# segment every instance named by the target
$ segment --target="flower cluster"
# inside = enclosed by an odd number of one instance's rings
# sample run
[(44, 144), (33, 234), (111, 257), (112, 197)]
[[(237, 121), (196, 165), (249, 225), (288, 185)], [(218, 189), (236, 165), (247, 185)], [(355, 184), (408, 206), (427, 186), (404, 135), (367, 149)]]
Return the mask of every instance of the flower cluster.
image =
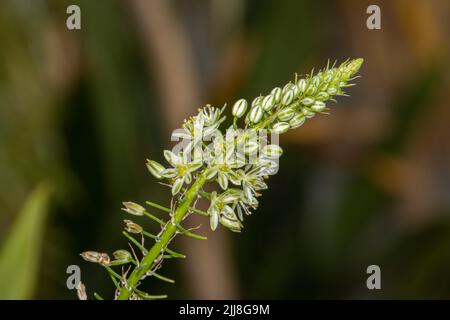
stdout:
[[(202, 173), (209, 182), (217, 182), (219, 189), (209, 196), (210, 206), (208, 212), (211, 228), (216, 229), (219, 222), (233, 231), (241, 231), (243, 218), (257, 208), (260, 191), (266, 189), (268, 185), (264, 182), (279, 164), (275, 160), (282, 155), (282, 150), (277, 144), (267, 144), (268, 140), (257, 132), (265, 129), (274, 134), (281, 134), (290, 129), (298, 128), (308, 119), (313, 117), (318, 113), (323, 113), (327, 108), (326, 101), (333, 101), (334, 96), (344, 95), (344, 88), (350, 86), (350, 82), (360, 67), (362, 59), (344, 62), (339, 67), (328, 67), (314, 75), (310, 75), (287, 84), (282, 88), (276, 87), (268, 95), (256, 97), (250, 105), (244, 98), (235, 102), (232, 108), (234, 119), (233, 125), (228, 128), (225, 135), (219, 131), (219, 126), (225, 121), (224, 108), (216, 108), (209, 105), (199, 110), (198, 114), (185, 121), (182, 130), (173, 134), (188, 141), (184, 150), (176, 154), (168, 150), (164, 150), (164, 156), (171, 167), (167, 169), (153, 160), (148, 160), (148, 169), (158, 179), (168, 179), (172, 187), (172, 195), (177, 196), (185, 185), (189, 185), (195, 177)], [(236, 127), (237, 120), (243, 116), (245, 120), (245, 128), (240, 130)], [(204, 141), (213, 141), (208, 146)]]
[[(220, 224), (235, 232), (239, 232), (243, 227), (244, 217), (257, 209), (262, 190), (267, 189), (266, 179), (277, 171), (279, 158), (284, 151), (277, 144), (278, 135), (299, 127), (308, 119), (327, 110), (327, 101), (334, 101), (335, 96), (345, 95), (344, 90), (354, 78), (362, 63), (362, 59), (350, 60), (338, 66), (329, 66), (318, 72), (290, 82), (283, 87), (275, 87), (269, 94), (259, 96), (249, 103), (244, 99), (237, 100), (232, 107), (232, 123), (223, 130), (219, 129), (226, 124), (225, 107), (219, 108), (208, 105), (198, 110), (198, 114), (185, 121), (182, 128), (174, 132), (172, 137), (183, 140), (180, 149), (176, 147), (162, 152), (168, 164), (167, 167), (153, 160), (147, 160), (146, 166), (151, 174), (163, 184), (171, 187), (172, 199), (170, 208), (148, 201), (148, 205), (169, 214), (170, 218), (165, 221), (148, 212), (146, 208), (133, 202), (124, 202), (124, 211), (139, 218), (144, 215), (161, 226), (161, 231), (156, 235), (149, 233), (140, 225), (128, 219), (124, 220), (125, 226), (123, 234), (130, 242), (131, 253), (123, 249), (113, 252), (113, 260), (106, 253), (87, 251), (80, 255), (87, 261), (96, 263), (106, 268), (116, 288), (116, 299), (161, 299), (166, 295), (150, 295), (138, 289), (139, 283), (148, 275), (173, 284), (173, 280), (156, 273), (165, 258), (184, 258), (185, 256), (168, 248), (171, 241), (177, 233), (199, 239), (207, 239), (183, 228), (181, 224), (188, 214), (193, 212), (208, 217), (211, 229), (215, 230)], [(209, 201), (209, 206), (206, 212), (194, 207), (199, 196)], [(79, 298), (87, 298), (84, 285), (80, 286), (78, 292)], [(145, 238), (149, 238), (155, 242), (150, 249), (145, 248)], [(113, 270), (113, 266), (122, 266), (122, 275)], [(209, 192), (204, 188), (208, 183), (211, 187)], [(141, 256), (136, 255), (135, 248), (139, 249)], [(267, 136), (267, 132), (271, 134), (271, 140)], [(123, 265), (130, 265), (126, 269)]]

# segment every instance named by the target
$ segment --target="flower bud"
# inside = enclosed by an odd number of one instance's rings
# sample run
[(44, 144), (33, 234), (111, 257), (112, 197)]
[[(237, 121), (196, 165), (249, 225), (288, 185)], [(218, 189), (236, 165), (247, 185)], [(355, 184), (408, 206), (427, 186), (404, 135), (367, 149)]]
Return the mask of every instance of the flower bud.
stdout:
[(331, 95), (335, 95), (338, 91), (336, 87), (332, 86), (328, 88), (327, 92)]
[(89, 262), (98, 263), (101, 255), (101, 253), (94, 251), (87, 251), (80, 254), (80, 256), (85, 260)]
[(255, 153), (259, 148), (259, 146), (258, 142), (254, 141), (255, 140), (251, 140), (246, 143), (245, 143), (244, 147), (244, 151), (245, 153), (250, 155)]
[(121, 250), (116, 250), (113, 254), (114, 258), (117, 260), (125, 262), (131, 261), (132, 258), (131, 253), (126, 250), (120, 249)]
[(293, 90), (294, 97), (298, 97), (300, 93), (300, 91), (298, 87), (299, 86), (293, 85), (292, 88), (292, 92)]
[(121, 209), (126, 212), (137, 216), (141, 216), (144, 214), (145, 210), (145, 208), (138, 204), (133, 202), (123, 202), (123, 204), (125, 207)]
[(259, 96), (255, 98), (252, 102), (251, 106), (253, 107), (257, 105), (260, 105), (262, 103), (263, 97), (261, 96)]
[(326, 106), (324, 102), (320, 101), (316, 101), (311, 107), (310, 105), (310, 109), (315, 112), (323, 112), (321, 111), (325, 110)]
[(232, 115), (238, 118), (242, 117), (245, 113), (247, 109), (248, 105), (247, 101), (245, 99), (241, 99), (237, 101), (236, 101), (232, 109)]
[(294, 97), (294, 93), (293, 90), (289, 90), (283, 95), (282, 99), (281, 104), (285, 105), (289, 105), (292, 101)]
[(108, 255), (105, 253), (101, 253), (93, 251), (87, 251), (80, 254), (80, 256), (85, 260), (89, 262), (98, 263), (103, 265), (107, 265), (110, 263), (110, 259)]
[(262, 104), (262, 108), (266, 111), (270, 111), (275, 105), (275, 99), (273, 95), (269, 94), (263, 99)]
[(279, 134), (285, 133), (289, 128), (289, 123), (285, 122), (277, 122), (272, 128), (272, 132)]
[(275, 158), (275, 159), (280, 157), (283, 153), (283, 152), (282, 148), (277, 145), (273, 145), (267, 145), (262, 149), (262, 153), (268, 158), (272, 159)]
[(142, 232), (143, 230), (143, 228), (139, 225), (130, 220), (123, 220), (126, 226), (125, 225), (125, 230), (131, 233), (133, 233), (137, 234)]
[(299, 94), (303, 93), (305, 91), (306, 87), (306, 80), (304, 79), (300, 79), (297, 83), (297, 87), (299, 91)]
[(295, 112), (295, 110), (291, 108), (286, 108), (288, 109), (284, 109), (278, 113), (278, 119), (280, 119), (282, 121), (288, 121), (294, 116)]
[(350, 75), (351, 76), (358, 72), (361, 66), (365, 59), (359, 58), (351, 61), (347, 66), (347, 70), (349, 71)]
[(311, 110), (305, 108), (301, 110), (302, 114), (304, 114), (307, 119), (313, 118), (315, 116), (315, 112), (314, 112)]
[(79, 300), (87, 300), (87, 297), (85, 285), (80, 281), (77, 285), (76, 287), (77, 293), (77, 297), (78, 295)]
[(309, 97), (308, 97), (306, 98), (305, 98), (300, 101), (302, 105), (309, 106), (313, 104), (315, 100), (313, 98)]
[(282, 91), (281, 88), (277, 87), (275, 87), (271, 92), (271, 94), (274, 98), (275, 99), (275, 103), (279, 103), (281, 99), (282, 95)]
[(314, 94), (317, 90), (317, 87), (315, 85), (311, 84), (311, 86), (310, 84), (306, 90), (306, 95), (310, 96)]
[(261, 106), (260, 105), (256, 105), (250, 110), (249, 115), (249, 121), (253, 123), (256, 123), (260, 121), (263, 115), (263, 111)]
[(292, 83), (287, 83), (283, 88), (282, 92), (282, 96), (286, 94), (288, 91), (292, 89), (293, 85)]
[(306, 119), (304, 114), (297, 114), (289, 121), (290, 127), (293, 129), (297, 128), (303, 125)]
[(328, 99), (329, 98), (329, 94), (327, 92), (323, 91), (319, 93), (316, 96), (317, 99), (323, 101)]
[(147, 159), (147, 161), (146, 166), (148, 170), (154, 177), (158, 179), (162, 179), (163, 178), (162, 173), (165, 169), (162, 165), (155, 161)]

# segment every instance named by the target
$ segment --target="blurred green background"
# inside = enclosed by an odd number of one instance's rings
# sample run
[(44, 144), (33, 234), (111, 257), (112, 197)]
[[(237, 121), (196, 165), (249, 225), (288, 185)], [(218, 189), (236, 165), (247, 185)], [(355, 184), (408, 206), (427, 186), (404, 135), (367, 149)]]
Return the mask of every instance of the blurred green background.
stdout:
[[(329, 116), (316, 117), (299, 129), (280, 138), (285, 151), (278, 175), (271, 178), (258, 211), (247, 219), (241, 235), (222, 230), (208, 233), (208, 222), (200, 219), (209, 240), (177, 239), (175, 247), (189, 255), (185, 261), (166, 261), (162, 273), (177, 280), (175, 285), (149, 280), (150, 293), (168, 293), (170, 298), (376, 298), (450, 298), (450, 86), (449, 70), (450, 2), (446, 0), (337, 1), (201, 0), (1, 0), (0, 5), (0, 299), (75, 299), (77, 293), (66, 288), (67, 265), (80, 265), (90, 299), (95, 290), (105, 297), (112, 297), (113, 286), (101, 268), (83, 261), (77, 254), (88, 249), (108, 252), (128, 246), (120, 234), (125, 216), (120, 209), (122, 200), (168, 202), (168, 193), (148, 173), (144, 165), (146, 157), (162, 161), (161, 149), (170, 147), (169, 133), (205, 102), (220, 105), (243, 97), (250, 99), (292, 79), (295, 72), (302, 74), (326, 65), (328, 59), (365, 58), (361, 76)], [(382, 267), (382, 290), (368, 291), (366, 268), (373, 263)], [(71, 4), (80, 5), (82, 30), (66, 30), (66, 7)], [(382, 30), (366, 29), (367, 7), (373, 3), (381, 6)]]

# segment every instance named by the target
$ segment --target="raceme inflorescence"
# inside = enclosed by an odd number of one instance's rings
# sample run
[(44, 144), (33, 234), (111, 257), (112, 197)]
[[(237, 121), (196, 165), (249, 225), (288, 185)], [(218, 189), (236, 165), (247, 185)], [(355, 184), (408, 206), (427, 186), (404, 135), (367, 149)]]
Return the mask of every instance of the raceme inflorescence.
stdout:
[[(325, 113), (328, 108), (327, 103), (337, 96), (345, 95), (344, 89), (350, 86), (363, 62), (362, 58), (343, 62), (338, 66), (328, 66), (324, 69), (288, 83), (282, 88), (276, 87), (269, 94), (256, 97), (250, 104), (245, 98), (235, 102), (231, 109), (232, 120), (223, 131), (219, 130), (226, 124), (225, 107), (219, 108), (208, 105), (200, 109), (198, 114), (185, 121), (182, 128), (173, 132), (172, 137), (182, 141), (174, 148), (163, 152), (168, 164), (168, 168), (153, 160), (147, 160), (146, 166), (151, 174), (163, 184), (170, 186), (172, 197), (169, 207), (147, 201), (147, 206), (163, 211), (167, 219), (160, 218), (150, 212), (143, 206), (133, 202), (124, 202), (123, 210), (131, 216), (140, 217), (144, 216), (160, 226), (160, 233), (152, 234), (130, 218), (123, 221), (125, 225), (123, 234), (129, 241), (130, 251), (121, 249), (114, 252), (111, 258), (108, 254), (94, 251), (85, 251), (80, 255), (87, 261), (99, 264), (105, 268), (115, 286), (115, 299), (154, 299), (165, 298), (165, 295), (151, 295), (137, 288), (146, 277), (154, 277), (171, 283), (175, 281), (157, 273), (164, 260), (170, 258), (185, 258), (183, 254), (173, 251), (168, 246), (177, 233), (199, 239), (207, 239), (183, 227), (182, 222), (191, 214), (198, 214), (208, 218), (212, 231), (221, 225), (235, 232), (242, 231), (244, 218), (258, 208), (258, 198), (263, 190), (268, 187), (265, 181), (278, 170), (278, 159), (283, 152), (278, 143), (278, 135), (299, 127), (307, 120), (320, 113)], [(210, 205), (206, 212), (195, 207), (200, 198), (206, 199)], [(78, 288), (78, 296), (83, 299), (87, 297), (84, 286), (81, 282)], [(152, 244), (148, 249), (144, 240), (152, 240)], [(95, 293), (96, 299), (103, 299)]]

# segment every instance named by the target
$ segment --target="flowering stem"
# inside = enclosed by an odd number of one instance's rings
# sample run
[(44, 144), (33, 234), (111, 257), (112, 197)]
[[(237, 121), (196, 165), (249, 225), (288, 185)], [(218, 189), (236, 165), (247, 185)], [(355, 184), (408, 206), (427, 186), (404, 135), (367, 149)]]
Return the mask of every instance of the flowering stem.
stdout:
[(171, 240), (178, 230), (178, 226), (184, 218), (189, 210), (191, 204), (197, 197), (206, 180), (202, 172), (187, 192), (183, 200), (176, 209), (171, 220), (170, 220), (164, 225), (163, 230), (158, 241), (153, 246), (141, 261), (140, 265), (135, 268), (127, 279), (126, 285), (122, 286), (117, 299), (120, 300), (126, 300), (132, 294), (141, 278), (158, 262), (158, 257), (163, 254)]

